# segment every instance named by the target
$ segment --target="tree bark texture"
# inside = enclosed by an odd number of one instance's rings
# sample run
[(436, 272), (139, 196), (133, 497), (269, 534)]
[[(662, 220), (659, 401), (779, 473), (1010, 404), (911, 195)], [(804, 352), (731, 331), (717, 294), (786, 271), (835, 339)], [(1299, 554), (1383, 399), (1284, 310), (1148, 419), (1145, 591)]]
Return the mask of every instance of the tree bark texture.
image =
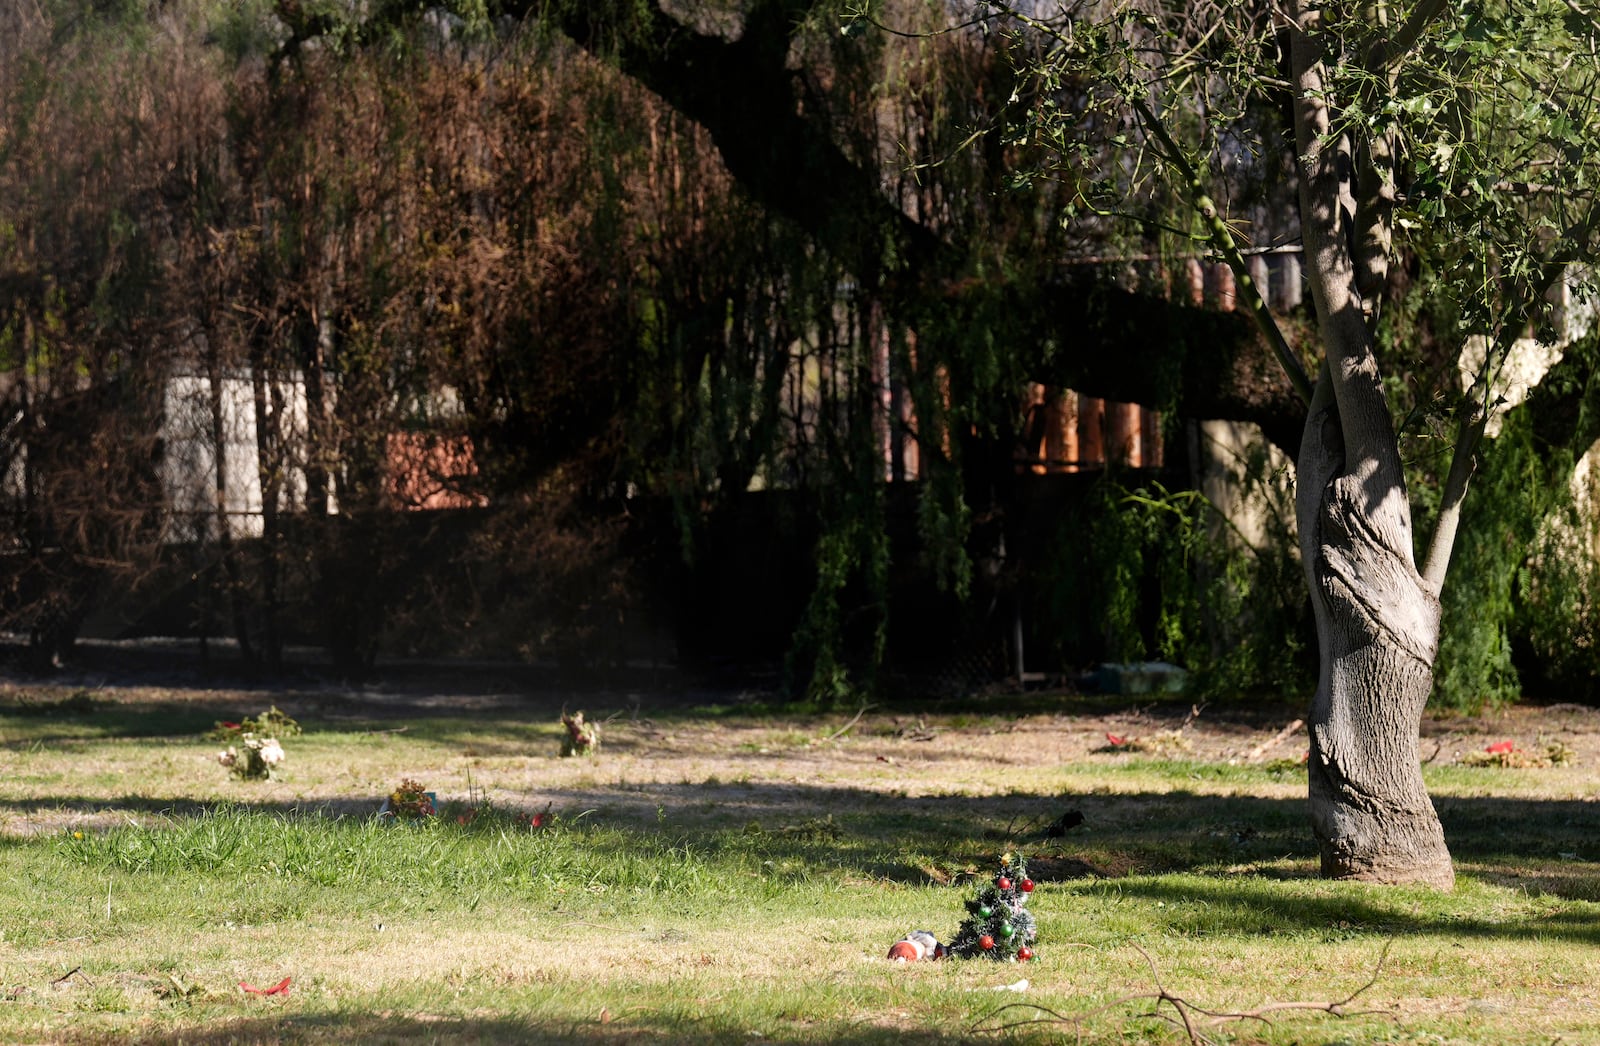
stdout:
[(1327, 876), (1392, 883), (1415, 882), (1450, 889), (1455, 878), (1438, 818), (1423, 783), (1417, 749), (1420, 720), (1431, 686), (1441, 617), (1437, 591), (1415, 568), (1410, 510), (1396, 436), (1380, 377), (1350, 249), (1350, 226), (1365, 209), (1353, 196), (1351, 144), (1333, 131), (1325, 90), (1315, 5), (1296, 10), (1297, 27), (1291, 39), (1306, 270), (1326, 355), (1302, 440), (1297, 479), (1297, 516), (1319, 641), (1320, 675), (1310, 715), (1309, 799), (1312, 823)]
[(1301, 538), (1319, 638), (1320, 671), (1310, 715), (1309, 798), (1312, 826), (1320, 848), (1324, 876), (1391, 883), (1416, 882), (1450, 890), (1455, 877), (1440, 823), (1422, 781), (1417, 730), (1431, 687), (1440, 621), (1440, 602), (1415, 568), (1408, 544), (1397, 547), (1383, 529), (1373, 527), (1366, 485), (1346, 471), (1337, 408), (1324, 380), (1313, 405), (1300, 458), (1297, 497)]

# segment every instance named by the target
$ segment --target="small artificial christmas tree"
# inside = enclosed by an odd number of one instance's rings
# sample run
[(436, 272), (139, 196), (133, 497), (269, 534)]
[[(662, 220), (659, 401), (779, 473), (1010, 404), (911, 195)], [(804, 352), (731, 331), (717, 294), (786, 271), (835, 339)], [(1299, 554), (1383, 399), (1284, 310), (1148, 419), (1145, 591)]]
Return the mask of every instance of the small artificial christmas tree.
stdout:
[(1032, 948), (1037, 936), (1035, 921), (1025, 905), (1035, 885), (1027, 875), (1026, 863), (1020, 856), (1008, 853), (1000, 857), (1000, 870), (975, 898), (966, 901), (968, 914), (949, 946), (950, 952), (963, 958), (986, 957), (996, 961), (1029, 961), (1034, 955)]

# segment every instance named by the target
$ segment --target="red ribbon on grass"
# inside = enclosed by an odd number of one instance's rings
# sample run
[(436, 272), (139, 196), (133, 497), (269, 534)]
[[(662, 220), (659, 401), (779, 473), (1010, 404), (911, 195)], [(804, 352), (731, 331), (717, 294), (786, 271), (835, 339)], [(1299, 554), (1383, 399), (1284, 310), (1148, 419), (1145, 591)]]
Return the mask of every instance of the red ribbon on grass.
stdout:
[(291, 977), (286, 977), (271, 988), (260, 988), (243, 981), (239, 982), (239, 987), (246, 993), (263, 996), (284, 995), (288, 994), (291, 982)]

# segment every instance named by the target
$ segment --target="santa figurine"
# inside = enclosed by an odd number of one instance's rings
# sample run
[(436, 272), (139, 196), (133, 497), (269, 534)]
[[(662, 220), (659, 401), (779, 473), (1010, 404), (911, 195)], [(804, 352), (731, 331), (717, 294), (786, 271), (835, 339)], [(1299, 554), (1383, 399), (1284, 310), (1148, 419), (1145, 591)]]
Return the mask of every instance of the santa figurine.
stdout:
[(917, 930), (908, 934), (891, 946), (887, 957), (895, 962), (941, 959), (947, 952), (945, 946), (938, 941), (931, 932), (924, 930)]

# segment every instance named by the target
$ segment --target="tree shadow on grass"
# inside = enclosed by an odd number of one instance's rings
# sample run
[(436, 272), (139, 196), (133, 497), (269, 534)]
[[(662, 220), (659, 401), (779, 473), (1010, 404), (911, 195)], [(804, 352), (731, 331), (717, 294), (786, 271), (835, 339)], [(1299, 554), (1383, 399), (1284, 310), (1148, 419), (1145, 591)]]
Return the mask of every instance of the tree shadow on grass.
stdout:
[[(661, 716), (666, 722), (719, 720), (726, 717), (723, 709), (682, 703), (676, 698), (647, 702), (635, 696), (611, 694), (606, 704), (589, 703), (571, 692), (462, 694), (406, 694), (351, 690), (245, 692), (237, 691), (171, 691), (172, 699), (130, 699), (89, 690), (0, 690), (0, 737), (0, 749), (24, 749), (40, 744), (102, 740), (203, 736), (219, 721), (255, 716), (273, 705), (297, 719), (305, 735), (401, 732), (433, 743), (470, 745), (484, 755), (524, 755), (534, 751), (554, 753), (563, 710), (592, 709), (591, 720), (628, 715), (619, 731), (607, 735), (607, 747), (619, 752), (648, 749), (652, 738), (664, 736), (655, 719), (638, 720), (641, 714)], [(841, 717), (817, 717), (819, 727)]]
[[(1051, 794), (1018, 790), (1002, 796), (906, 795), (845, 786), (760, 781), (648, 782), (535, 788), (517, 808), (540, 809), (549, 803), (559, 816), (577, 816), (647, 832), (692, 836), (732, 830), (783, 838), (820, 840), (849, 851), (913, 845), (926, 852), (1017, 847), (1029, 852), (1089, 853), (1114, 849), (1136, 858), (1116, 874), (1198, 871), (1280, 857), (1314, 858), (1303, 800), (1186, 792)], [(1599, 870), (1589, 860), (1600, 832), (1600, 804), (1579, 800), (1441, 797), (1435, 800), (1456, 862), (1484, 871), (1517, 870), (1527, 862), (1566, 860), (1576, 868)], [(376, 814), (382, 795), (347, 795), (314, 800), (199, 799), (141, 794), (109, 798), (65, 795), (0, 799), (0, 809), (22, 814), (56, 810), (197, 816), (219, 807), (281, 816), (358, 817)], [(1042, 828), (1069, 809), (1083, 815), (1083, 825), (1052, 841)]]
[(200, 693), (171, 700), (110, 699), (83, 690), (62, 694), (25, 693), (0, 695), (0, 721), (12, 737), (0, 742), (0, 748), (25, 749), (40, 744), (102, 740), (178, 737), (202, 738), (219, 721), (255, 716), (274, 705), (297, 719), (304, 734), (403, 731), (445, 744), (490, 732), (503, 733), (507, 752), (512, 751), (525, 735), (555, 731), (561, 706), (559, 702), (513, 697), (442, 696), (431, 705), (427, 698), (398, 700), (331, 693), (280, 692), (248, 698), (236, 692)]
[[(205, 733), (217, 720), (255, 715), (273, 703), (298, 719), (307, 733), (345, 733), (388, 728), (403, 720), (408, 732), (438, 743), (471, 743), (487, 755), (527, 753), (524, 739), (557, 731), (561, 711), (584, 709), (593, 721), (619, 715), (623, 720), (606, 744), (619, 752), (645, 749), (659, 726), (782, 717), (785, 726), (826, 736), (849, 722), (856, 708), (811, 712), (763, 692), (737, 689), (653, 669), (622, 676), (614, 686), (573, 683), (557, 672), (535, 666), (434, 663), (394, 668), (382, 684), (350, 685), (309, 675), (270, 681), (224, 674), (214, 678), (182, 669), (186, 656), (119, 648), (106, 670), (41, 679), (7, 677), (0, 666), (0, 726), (9, 717), (22, 740), (0, 741), (0, 748), (70, 740), (180, 736)], [(1189, 716), (1189, 702), (1150, 696), (1132, 704), (1124, 697), (1033, 692), (972, 697), (946, 702), (885, 700), (874, 706), (876, 713), (914, 718), (929, 712), (980, 721), (1004, 721), (1032, 715), (1130, 715), (1160, 726), (1176, 726)], [(1251, 704), (1210, 709), (1205, 722), (1246, 731), (1282, 721), (1288, 706)], [(502, 740), (484, 737), (494, 731), (511, 734)]]
[[(231, 799), (201, 799), (144, 795), (127, 795), (122, 797), (100, 798), (60, 796), (0, 799), (0, 810), (13, 812), (25, 817), (65, 811), (84, 817), (106, 814), (118, 817), (116, 827), (127, 825), (126, 816), (146, 815), (168, 818), (199, 818), (224, 809), (282, 817), (316, 818), (365, 817), (375, 816), (385, 797), (337, 797), (315, 802), (287, 801), (238, 801)], [(0, 845), (25, 841), (25, 837), (0, 835)]]
[[(1141, 877), (1116, 883), (1116, 894), (1162, 904), (1167, 918), (1166, 932), (1216, 934), (1262, 934), (1311, 932), (1339, 938), (1355, 935), (1387, 937), (1436, 935), (1453, 938), (1564, 940), (1600, 945), (1600, 910), (1591, 904), (1580, 908), (1567, 904), (1538, 915), (1509, 920), (1477, 915), (1478, 906), (1458, 904), (1403, 889), (1343, 884), (1329, 890), (1296, 890), (1289, 896), (1271, 880), (1244, 876), (1210, 877), (1185, 875), (1180, 877)], [(1588, 891), (1593, 897), (1596, 885), (1590, 873)]]
[(0, 716), (10, 721), (11, 728), (3, 731), (14, 736), (0, 742), (0, 749), (26, 750), (36, 745), (97, 740), (171, 737), (202, 734), (214, 725), (222, 705), (184, 701), (162, 702), (110, 702), (95, 700), (92, 696), (17, 700), (13, 696), (0, 702)]
[[(863, 1046), (898, 1044), (926, 1046), (972, 1042), (972, 1036), (961, 1030), (945, 1032), (930, 1029), (799, 1023), (791, 1026), (762, 1020), (758, 1035), (751, 1026), (712, 1016), (699, 1020), (676, 1020), (658, 1015), (636, 1014), (619, 1021), (539, 1021), (502, 1017), (425, 1016), (343, 1011), (335, 1014), (239, 1019), (213, 1025), (138, 1036), (136, 1041), (147, 1046), (217, 1046), (224, 1044), (355, 1042), (370, 1044), (459, 1043), (576, 1044), (594, 1046), (656, 1041), (686, 1044), (769, 1043), (841, 1043)], [(90, 1034), (64, 1037), (60, 1041), (82, 1046), (128, 1042), (124, 1036)]]

